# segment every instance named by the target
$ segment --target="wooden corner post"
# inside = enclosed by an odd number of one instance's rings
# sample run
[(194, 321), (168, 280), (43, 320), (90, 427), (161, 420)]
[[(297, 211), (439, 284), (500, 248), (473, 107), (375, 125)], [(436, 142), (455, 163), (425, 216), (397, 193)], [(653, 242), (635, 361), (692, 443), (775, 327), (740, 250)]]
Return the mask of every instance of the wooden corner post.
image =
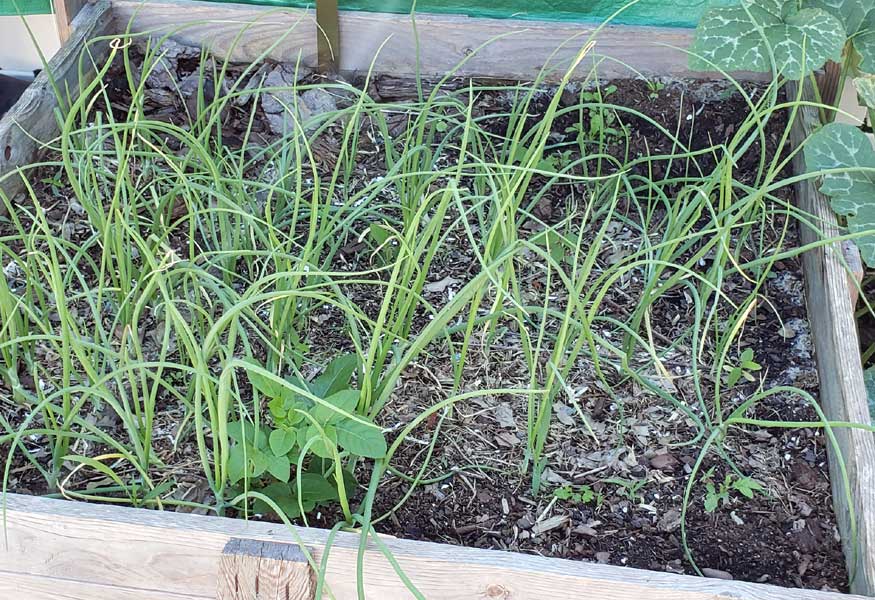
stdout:
[(52, 0), (52, 5), (60, 41), (63, 45), (70, 37), (72, 30), (71, 24), (75, 17), (88, 0)]
[(318, 68), (321, 73), (336, 73), (340, 64), (340, 34), (338, 0), (316, 0)]
[(232, 538), (226, 545), (221, 556), (216, 596), (217, 600), (313, 600), (315, 596), (315, 584), (313, 572), (307, 559), (299, 546), (293, 544), (272, 542), (248, 539)]

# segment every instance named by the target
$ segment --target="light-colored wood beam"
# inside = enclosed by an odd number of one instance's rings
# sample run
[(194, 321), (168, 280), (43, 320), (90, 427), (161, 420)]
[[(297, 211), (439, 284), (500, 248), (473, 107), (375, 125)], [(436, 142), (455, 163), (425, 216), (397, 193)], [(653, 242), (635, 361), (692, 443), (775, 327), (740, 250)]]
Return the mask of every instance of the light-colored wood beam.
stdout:
[(232, 538), (226, 545), (221, 556), (217, 586), (217, 600), (313, 600), (315, 596), (315, 585), (312, 570), (303, 552), (298, 545), (239, 538)]
[[(845, 266), (841, 243), (815, 247), (803, 255), (803, 264), (808, 315), (814, 341), (820, 385), (819, 401), (828, 420), (871, 424), (861, 362), (856, 320), (849, 290), (849, 276)], [(833, 503), (852, 580), (850, 589), (859, 594), (875, 596), (875, 436), (871, 433), (853, 429), (835, 429), (834, 433), (840, 449), (840, 456), (828, 446)], [(803, 245), (814, 244), (823, 239), (841, 235), (836, 216), (830, 205), (829, 199), (819, 192), (817, 180), (809, 179), (798, 183), (795, 187), (797, 205), (820, 232), (800, 224), (800, 238)], [(818, 110), (810, 107), (801, 107), (792, 131), (791, 142), (798, 148), (820, 124)], [(852, 503), (848, 503), (839, 460), (844, 462), (850, 484)], [(803, 153), (798, 152), (794, 160), (794, 172), (806, 172)], [(796, 91), (787, 92), (792, 98)]]
[[(163, 593), (174, 599), (178, 596), (198, 598), (214, 597), (223, 553), (232, 537), (306, 546), (319, 565), (329, 540), (328, 531), (302, 528), (291, 531), (281, 525), (223, 518), (68, 502), (8, 494), (6, 501), (6, 546), (0, 543), (0, 590), (45, 577), (71, 581), (97, 589)], [(603, 600), (863, 600), (857, 597), (810, 590), (793, 590), (757, 584), (700, 578), (496, 551), (491, 551), (382, 537), (383, 544), (424, 597), (451, 600), (495, 599), (542, 600), (553, 598), (591, 598)], [(325, 574), (325, 583), (337, 600), (357, 599), (356, 564), (359, 536), (340, 532), (331, 543)], [(370, 543), (363, 560), (364, 586), (368, 599), (389, 600), (413, 598), (383, 553)], [(116, 600), (124, 596), (106, 593), (90, 600)], [(29, 599), (30, 588), (18, 588), (24, 590), (16, 598)]]
[(61, 44), (63, 44), (69, 39), (72, 32), (72, 22), (85, 4), (87, 0), (52, 0), (53, 9)]
[[(454, 15), (416, 14), (416, 32), (409, 15), (340, 11), (340, 30), (339, 69), (346, 73), (367, 73), (373, 63), (376, 72), (404, 76), (442, 77), (451, 71), (459, 75), (524, 80), (533, 79), (548, 62), (552, 68), (549, 80), (560, 78), (597, 27), (593, 24), (502, 19), (472, 18)], [(314, 11), (283, 9), (236, 4), (219, 4), (189, 0), (153, 0), (145, 7), (137, 0), (112, 0), (120, 23), (132, 22), (133, 31), (173, 32), (171, 37), (182, 43), (207, 47), (220, 57), (230, 57), (232, 61), (251, 62), (264, 50), (276, 44), (269, 55), (275, 60), (294, 61), (300, 52), (307, 67), (316, 67), (318, 62), (316, 20)], [(685, 49), (691, 43), (693, 32), (687, 29), (634, 26), (608, 26), (598, 34), (594, 53), (577, 70), (584, 77), (597, 62), (600, 76), (607, 77), (638, 75), (682, 77), (707, 75), (688, 70)], [(762, 78), (762, 75), (740, 74), (743, 78)]]

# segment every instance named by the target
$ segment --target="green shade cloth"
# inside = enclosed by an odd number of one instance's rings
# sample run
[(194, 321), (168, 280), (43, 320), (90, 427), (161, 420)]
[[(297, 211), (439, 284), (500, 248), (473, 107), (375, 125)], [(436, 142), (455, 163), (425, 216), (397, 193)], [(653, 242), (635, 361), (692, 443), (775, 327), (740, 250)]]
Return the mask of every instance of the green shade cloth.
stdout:
[[(461, 0), (420, 0), (415, 7), (418, 13), (460, 14), (475, 17), (512, 18), (570, 21), (599, 21), (605, 19), (628, 3), (622, 0), (480, 0), (476, 2)], [(694, 27), (704, 10), (709, 4), (708, 0), (641, 0), (621, 14), (614, 22), (626, 24), (685, 27)], [(374, 12), (409, 13), (413, 5), (413, 0), (340, 0), (340, 10), (356, 10)], [(51, 0), (0, 0), (0, 15), (31, 14), (51, 14)], [(304, 0), (243, 0), (249, 4), (297, 7), (313, 7), (315, 2)], [(728, 4), (734, 0), (718, 0), (710, 4)]]
[[(629, 3), (624, 0), (479, 0), (475, 2), (461, 0), (419, 0), (416, 4), (416, 12), (422, 13), (460, 14), (472, 17), (511, 18), (565, 21), (601, 21), (609, 17)], [(684, 27), (695, 27), (701, 15), (709, 5), (733, 4), (736, 0), (641, 0), (618, 15), (614, 22), (621, 24)], [(414, 0), (339, 0), (340, 10), (354, 10), (374, 12), (409, 13)], [(291, 0), (241, 0), (245, 3), (303, 8), (315, 6), (313, 1)]]
[(50, 0), (17, 0), (14, 2), (11, 0), (0, 0), (0, 16), (12, 16), (21, 14), (25, 15), (38, 14), (49, 14), (52, 12)]

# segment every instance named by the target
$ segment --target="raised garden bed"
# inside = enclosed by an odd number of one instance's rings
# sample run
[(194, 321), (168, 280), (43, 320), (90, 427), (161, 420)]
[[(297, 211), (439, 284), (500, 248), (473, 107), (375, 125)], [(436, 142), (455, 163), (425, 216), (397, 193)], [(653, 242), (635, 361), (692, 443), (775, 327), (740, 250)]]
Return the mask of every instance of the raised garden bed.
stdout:
[[(227, 81), (241, 81), (241, 90), (256, 73), (244, 71), (253, 60), (284, 61), (285, 67), (272, 64), (260, 76), (286, 77), (281, 84), (307, 89), (300, 95), (313, 122), (311, 153), (299, 160), (326, 182), (336, 173), (345, 119), (319, 119), (319, 100), (348, 111), (375, 55), (374, 76), (363, 86), (376, 103), (370, 109), (388, 115), (383, 130), (375, 112), (363, 120), (361, 141), (339, 193), (367, 196), (373, 211), (323, 250), (345, 306), (333, 300), (316, 305), (299, 337), (279, 342), (307, 345), (300, 365), (305, 379), (363, 341), (348, 334), (358, 324), (378, 323), (395, 255), (390, 233), (410, 209), (380, 149), (392, 136), (404, 138), (422, 90), (411, 76), (426, 78), (424, 98), (434, 83), (468, 55), (458, 77), (441, 85), (448, 99), (432, 116), (447, 119), (434, 138), (434, 165), (450, 174), (458, 149), (440, 147), (463, 117), (470, 89), (483, 137), (506, 135), (519, 98), (534, 87), (478, 82), (469, 89), (464, 75), (508, 80), (535, 78), (559, 41), (576, 35), (552, 60), (560, 66), (536, 85), (521, 132), (559, 111), (546, 138), (544, 155), (532, 159), (524, 143), (520, 159), (507, 161), (509, 177), (531, 159), (531, 191), (512, 218), (515, 235), (529, 242), (513, 263), (518, 288), (506, 298), (508, 321), (480, 318), (464, 337), (466, 310), (445, 325), (457, 329), (401, 368), (372, 416), (390, 442), (400, 440), (392, 465), (399, 471), (377, 478), (381, 491), (370, 499), (377, 533), (668, 572), (662, 574), (426, 543), (387, 540), (390, 551), (424, 597), (543, 597), (549, 588), (602, 597), (828, 597), (828, 594), (714, 579), (727, 577), (812, 589), (848, 589), (842, 554), (848, 561), (852, 591), (871, 595), (875, 579), (870, 549), (874, 457), (872, 433), (831, 428), (844, 470), (822, 429), (761, 426), (740, 431), (719, 442), (738, 470), (701, 449), (714, 441), (697, 435), (714, 406), (696, 401), (711, 394), (733, 408), (764, 390), (781, 388), (741, 416), (758, 422), (815, 422), (820, 420), (807, 395), (815, 396), (830, 422), (869, 422), (846, 273), (836, 247), (818, 240), (836, 236), (835, 219), (809, 179), (765, 198), (761, 221), (745, 232), (728, 229), (725, 245), (739, 250), (728, 264), (757, 262), (755, 252), (785, 256), (770, 263), (771, 277), (755, 280), (738, 272), (719, 276), (726, 303), (717, 305), (706, 330), (720, 322), (739, 324), (725, 357), (688, 335), (706, 320), (683, 281), (695, 278), (694, 270), (644, 314), (635, 311), (646, 291), (646, 271), (661, 263), (647, 259), (606, 288), (591, 326), (604, 347), (623, 343), (623, 326), (638, 316), (641, 336), (633, 337), (625, 359), (647, 375), (637, 379), (606, 356), (603, 366), (584, 353), (567, 369), (552, 360), (549, 342), (531, 343), (527, 357), (520, 330), (531, 326), (547, 340), (567, 329), (585, 335), (562, 320), (574, 294), (557, 283), (560, 269), (593, 284), (648, 243), (656, 249), (667, 235), (669, 204), (631, 202), (627, 196), (598, 206), (594, 199), (627, 167), (634, 177), (682, 182), (691, 169), (713, 170), (720, 157), (688, 154), (713, 147), (713, 137), (731, 138), (745, 120), (746, 105), (740, 92), (720, 83), (682, 83), (653, 77), (689, 76), (683, 51), (638, 42), (644, 36), (685, 46), (687, 32), (652, 28), (611, 28), (599, 34), (601, 88), (568, 86), (556, 106), (550, 107), (558, 83), (589, 33), (573, 26), (425, 16), (418, 20), (420, 69), (410, 57), (414, 45), (409, 17), (358, 13), (342, 15), (341, 69), (352, 84), (328, 82), (301, 69), (315, 65), (315, 30), (309, 14), (230, 5), (119, 2), (87, 6), (79, 16), (72, 38), (51, 66), (61, 89), (76, 89), (115, 47), (114, 62), (93, 102), (104, 102), (121, 124), (137, 101), (142, 117), (196, 132), (211, 67), (228, 58)], [(8, 495), (7, 538), (0, 588), (50, 595), (53, 584), (68, 586), (70, 598), (221, 597), (229, 571), (258, 572), (232, 544), (220, 557), (231, 537), (296, 542), (300, 534), (319, 566), (328, 533), (299, 528), (297, 535), (280, 525), (82, 505)], [(192, 413), (185, 411), (190, 370), (170, 380), (182, 393), (157, 394), (151, 429), (156, 434), (148, 475), (164, 491), (138, 496), (140, 502), (203, 511), (216, 503), (215, 484), (204, 477)], [(465, 203), (448, 200), (438, 209), (451, 226), (436, 230), (442, 242), (423, 275), (422, 297), (409, 313), (409, 330), (401, 337), (419, 338), (466, 290), (487, 289), (507, 266), (484, 278), (481, 240), (489, 233), (475, 210), (459, 219)], [(278, 155), (258, 159), (290, 126), (282, 105), (299, 103), (297, 91), (239, 103), (217, 113), (226, 160), (249, 145), (255, 155), (240, 176), (256, 185), (233, 193), (263, 198), (251, 206), (258, 221), (273, 200)], [(47, 165), (23, 173), (38, 197), (55, 199), (34, 212), (28, 199), (17, 199), (23, 229), (42, 226), (99, 257), (99, 244), (93, 245), (93, 216), (64, 177), (84, 166), (58, 161), (65, 147), (42, 152)], [(111, 456), (118, 449), (90, 433), (67, 450), (80, 458), (59, 461), (56, 485), (69, 498), (124, 502), (125, 494), (109, 490), (114, 478), (138, 479), (131, 463)], [(42, 75), (0, 126), (1, 172), (32, 163), (37, 144), (22, 131), (50, 140), (58, 130), (43, 117), (58, 106)], [(228, 252), (191, 218), (189, 201), (162, 207), (165, 257), (188, 257), (196, 267), (210, 252)], [(77, 62), (85, 40), (129, 30), (171, 32), (174, 53), (133, 103), (127, 74), (142, 69), (142, 45), (110, 37), (89, 46), (89, 60)], [(337, 598), (355, 596), (355, 536), (341, 534), (328, 555), (326, 583)], [(779, 157), (787, 115), (776, 114), (763, 135), (763, 149), (744, 154), (732, 174), (739, 186), (756, 186), (760, 159)], [(405, 585), (373, 543), (364, 562), (364, 585), (372, 597), (403, 597)], [(138, 322), (138, 361), (167, 362), (169, 325), (154, 316)], [(8, 485), (13, 492), (53, 492), (23, 456), (13, 457)], [(275, 267), (255, 260), (229, 269), (241, 276), (228, 283), (243, 303), (247, 285), (263, 285)], [(532, 391), (547, 380), (562, 391), (549, 400), (545, 426), (530, 422)], [(31, 409), (16, 407), (15, 386), (4, 381), (4, 419), (12, 432), (28, 419)], [(345, 517), (335, 502), (308, 514), (308, 525), (330, 527)], [(127, 435), (110, 410), (91, 413), (92, 426), (116, 437)], [(821, 230), (795, 226), (780, 203), (794, 200)], [(605, 157), (595, 178), (577, 138)], [(804, 110), (793, 129), (794, 143), (802, 144), (811, 126)], [(108, 344), (126, 343), (124, 322), (108, 324)], [(21, 443), (38, 464), (48, 453), (39, 451), (39, 433)], [(532, 463), (527, 435), (542, 439), (537, 463), (520, 472), (518, 464)], [(288, 507), (260, 472), (252, 486)], [(671, 258), (685, 262), (707, 243), (703, 237)], [(224, 487), (220, 511), (243, 515)], [(16, 174), (2, 184), (11, 199), (23, 189)], [(743, 85), (749, 99), (767, 94), (765, 83)], [(39, 384), (24, 371), (16, 384), (33, 393)], [(704, 254), (692, 263), (708, 274), (715, 254)], [(357, 461), (355, 476), (366, 483), (371, 461)], [(585, 79), (597, 52), (586, 54), (577, 71)], [(139, 187), (155, 176), (131, 164)], [(95, 272), (82, 274), (75, 286), (97, 286)], [(258, 342), (247, 351), (257, 362), (269, 360)], [(514, 301), (551, 308), (514, 313)], [(202, 367), (231, 386), (216, 361)], [(263, 504), (251, 505), (255, 520), (271, 520)], [(363, 487), (349, 487), (353, 504), (368, 498)], [(296, 584), (302, 598), (313, 592), (309, 577)], [(594, 270), (581, 275), (576, 267), (594, 255)], [(652, 79), (621, 79), (630, 75), (627, 62)], [(679, 143), (690, 149), (682, 167), (675, 157)], [(184, 46), (209, 47), (206, 62)], [(713, 579), (692, 579), (693, 561)], [(203, 173), (199, 164), (185, 164), (189, 179)], [(696, 377), (701, 364), (718, 365), (709, 376)], [(164, 149), (185, 156), (186, 145), (171, 143)], [(515, 29), (515, 34), (477, 49), (492, 38)], [(393, 350), (377, 366), (391, 371)], [(253, 404), (251, 386), (236, 400)], [(707, 228), (708, 211), (690, 225)], [(701, 481), (685, 499), (691, 474)], [(177, 260), (156, 264), (154, 271), (174, 268)], [(465, 353), (464, 369), (455, 372), (456, 356)], [(454, 405), (446, 415), (433, 410), (442, 403)], [(154, 227), (157, 212), (137, 226)], [(474, 186), (473, 178), (459, 178), (458, 186)], [(812, 244), (800, 261), (798, 244)], [(289, 581), (297, 581), (298, 567), (289, 567)], [(427, 481), (411, 490), (409, 477)], [(138, 554), (123, 552), (136, 539)]]

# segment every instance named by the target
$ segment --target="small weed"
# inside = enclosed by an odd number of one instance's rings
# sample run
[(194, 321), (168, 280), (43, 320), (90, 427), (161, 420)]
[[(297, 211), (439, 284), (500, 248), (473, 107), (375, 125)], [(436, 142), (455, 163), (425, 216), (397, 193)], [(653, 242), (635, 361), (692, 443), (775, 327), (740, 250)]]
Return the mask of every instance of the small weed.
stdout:
[(568, 501), (577, 504), (589, 504), (594, 503), (598, 508), (603, 502), (604, 498), (602, 494), (596, 492), (588, 485), (581, 485), (577, 486), (567, 485), (556, 489), (553, 493), (554, 497), (560, 500)]
[(712, 513), (721, 505), (726, 506), (730, 501), (732, 492), (737, 492), (746, 498), (752, 499), (757, 491), (765, 495), (765, 491), (760, 483), (753, 479), (748, 477), (740, 478), (730, 473), (726, 475), (723, 481), (718, 486), (712, 481), (713, 473), (713, 467), (705, 476), (703, 480), (706, 486), (706, 493), (704, 501), (705, 512)]
[(617, 486), (617, 494), (637, 504), (642, 503), (644, 499), (642, 491), (647, 483), (647, 479), (634, 479), (614, 478), (604, 479), (604, 483)]
[(725, 365), (724, 370), (728, 372), (727, 379), (727, 383), (730, 387), (735, 385), (743, 378), (749, 382), (754, 382), (755, 380), (753, 373), (761, 370), (761, 365), (754, 360), (754, 351), (749, 348), (744, 350), (740, 357), (739, 364), (735, 366)]
[(651, 99), (655, 99), (659, 97), (659, 93), (666, 88), (664, 83), (654, 80), (648, 80), (647, 85), (649, 92), (649, 96)]

